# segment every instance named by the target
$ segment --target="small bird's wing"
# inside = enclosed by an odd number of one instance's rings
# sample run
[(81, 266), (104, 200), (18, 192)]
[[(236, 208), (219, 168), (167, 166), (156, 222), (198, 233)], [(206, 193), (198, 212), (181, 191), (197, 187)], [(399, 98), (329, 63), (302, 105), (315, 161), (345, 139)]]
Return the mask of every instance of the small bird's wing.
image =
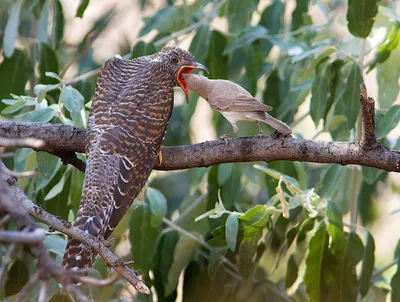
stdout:
[(240, 95), (238, 96), (223, 99), (219, 98), (215, 98), (214, 100), (210, 100), (210, 103), (214, 109), (218, 111), (237, 112), (247, 112), (264, 111), (262, 112), (270, 111), (273, 109), (271, 106), (263, 104), (257, 99), (251, 96)]

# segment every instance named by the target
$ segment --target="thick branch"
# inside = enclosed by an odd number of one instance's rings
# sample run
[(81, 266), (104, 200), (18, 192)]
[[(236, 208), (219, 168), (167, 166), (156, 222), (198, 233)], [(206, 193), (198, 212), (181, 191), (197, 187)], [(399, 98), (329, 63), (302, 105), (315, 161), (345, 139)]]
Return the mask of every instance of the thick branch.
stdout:
[[(387, 171), (400, 172), (400, 152), (385, 149), (377, 145), (373, 148), (364, 148), (357, 142), (336, 142), (305, 140), (277, 135), (274, 133), (269, 136), (261, 138), (253, 137), (246, 137), (228, 140), (228, 144), (221, 140), (210, 141), (198, 144), (167, 147), (162, 148), (163, 164), (154, 168), (160, 170), (174, 170), (201, 167), (206, 167), (217, 164), (233, 162), (243, 162), (262, 161), (269, 162), (279, 160), (285, 160), (322, 163), (355, 164), (373, 167)], [(0, 137), (11, 138), (36, 138), (45, 141), (45, 147), (35, 148), (39, 151), (53, 152), (60, 151), (85, 152), (85, 129), (79, 129), (74, 127), (57, 124), (42, 123), (0, 122)]]

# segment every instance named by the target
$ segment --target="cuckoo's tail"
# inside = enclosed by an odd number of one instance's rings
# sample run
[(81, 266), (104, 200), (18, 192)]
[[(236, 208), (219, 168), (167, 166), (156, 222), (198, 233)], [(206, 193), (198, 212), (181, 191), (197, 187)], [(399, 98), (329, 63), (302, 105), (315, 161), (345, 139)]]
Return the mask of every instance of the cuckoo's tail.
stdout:
[(270, 126), (274, 128), (279, 132), (286, 135), (290, 135), (292, 132), (291, 128), (288, 125), (281, 121), (271, 116), (267, 113), (265, 113), (265, 116), (261, 121), (266, 123), (270, 125)]
[[(65, 268), (69, 269), (78, 268), (78, 269), (91, 268), (95, 259), (96, 254), (90, 247), (86, 246), (77, 239), (69, 238), (63, 257), (62, 264)], [(102, 231), (102, 226), (100, 217), (96, 216), (92, 217), (86, 216), (81, 216), (80, 218), (78, 213), (78, 217), (74, 225), (76, 227), (97, 238), (101, 237)]]

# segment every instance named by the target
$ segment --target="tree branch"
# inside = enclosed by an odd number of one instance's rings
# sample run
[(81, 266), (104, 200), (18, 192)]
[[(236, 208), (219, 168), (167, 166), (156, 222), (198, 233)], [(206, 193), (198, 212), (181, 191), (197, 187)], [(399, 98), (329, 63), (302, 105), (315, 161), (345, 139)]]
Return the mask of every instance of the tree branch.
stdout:
[[(366, 148), (358, 142), (340, 142), (318, 141), (298, 139), (291, 137), (285, 137), (275, 133), (265, 137), (245, 137), (233, 139), (228, 139), (228, 144), (221, 140), (209, 141), (198, 144), (167, 147), (162, 148), (163, 164), (154, 168), (160, 170), (175, 170), (209, 166), (224, 163), (262, 161), (269, 162), (279, 160), (322, 163), (336, 163), (344, 165), (355, 164), (372, 167), (391, 172), (400, 172), (400, 152), (383, 148), (379, 145)], [(36, 138), (44, 141), (46, 145), (33, 150), (53, 153), (61, 151), (76, 152), (85, 152), (85, 130), (59, 124), (39, 123), (9, 122), (0, 121), (0, 137), (11, 138)]]
[[(54, 229), (59, 231), (80, 241), (93, 249), (97, 253), (101, 255), (107, 263), (117, 271), (117, 273), (134, 286), (136, 290), (149, 294), (150, 292), (146, 285), (141, 281), (136, 272), (130, 269), (99, 240), (83, 231), (72, 226), (69, 222), (63, 221), (48, 213), (41, 208), (35, 205), (25, 194), (13, 178), (4, 174), (0, 174), (0, 184), (6, 182), (8, 186), (0, 186), (1, 193), (11, 190), (14, 194), (8, 194), (8, 197), (13, 196), (18, 202), (14, 203), (14, 208), (7, 207), (6, 210), (17, 224), (19, 227), (26, 227), (32, 223), (26, 212), (48, 225)], [(64, 269), (56, 265), (49, 256), (43, 244), (31, 247), (33, 254), (38, 261), (39, 267), (44, 267), (56, 274), (55, 278), (58, 282), (68, 284), (71, 279), (75, 282), (80, 282), (80, 277), (73, 271)], [(4, 201), (10, 199), (5, 195), (0, 195), (0, 210)]]

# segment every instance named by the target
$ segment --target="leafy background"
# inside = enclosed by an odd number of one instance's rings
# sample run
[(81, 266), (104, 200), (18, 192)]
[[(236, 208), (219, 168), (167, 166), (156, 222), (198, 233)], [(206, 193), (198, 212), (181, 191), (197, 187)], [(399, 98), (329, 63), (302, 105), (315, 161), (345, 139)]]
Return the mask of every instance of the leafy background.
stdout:
[[(395, 102), (399, 92), (400, 62), (400, 8), (397, 1), (356, 0), (317, 1), (198, 0), (190, 1), (106, 1), (14, 0), (0, 2), (0, 27), (2, 55), (0, 63), (1, 120), (61, 123), (85, 128), (96, 81), (96, 69), (108, 58), (116, 53), (132, 58), (156, 52), (167, 42), (188, 49), (210, 69), (209, 78), (226, 78), (239, 83), (264, 102), (274, 107), (272, 114), (293, 126), (295, 138), (352, 141), (358, 138), (359, 84), (364, 81), (377, 102), (377, 138), (384, 147), (398, 149), (400, 106)], [(368, 301), (400, 301), (400, 270), (396, 270), (398, 255), (397, 241), (399, 188), (398, 176), (371, 168), (278, 161), (270, 163), (227, 164), (175, 172), (154, 172), (146, 186), (114, 233), (113, 250), (126, 260), (135, 260), (134, 266), (153, 290), (150, 296), (138, 294), (122, 280), (115, 285), (101, 289), (81, 288), (96, 301), (134, 300), (139, 301)], [(18, 181), (32, 200), (46, 210), (71, 222), (77, 213), (84, 174), (71, 167), (63, 166), (59, 159), (49, 154), (19, 148), (6, 164), (17, 171), (38, 170), (38, 176)], [(231, 130), (229, 124), (203, 101), (192, 94), (189, 105), (184, 104), (182, 91), (176, 89), (174, 110), (164, 145), (193, 143), (215, 138)], [(23, 247), (19, 247), (0, 285), (0, 298), (10, 302), (35, 271), (35, 260)], [(45, 244), (59, 264), (67, 241), (64, 235), (52, 232), (46, 237)], [(54, 301), (70, 300), (55, 282), (49, 286), (49, 300)], [(104, 263), (98, 256), (92, 276), (104, 278), (110, 274)], [(256, 124), (243, 122), (240, 126), (240, 136), (257, 134)], [(350, 220), (349, 209), (358, 200), (359, 223)], [(30, 295), (30, 301), (37, 301), (39, 290), (37, 286)], [(0, 245), (0, 260), (8, 246)], [(168, 35), (184, 30), (175, 38)], [(184, 29), (193, 25), (194, 31)], [(6, 228), (15, 228), (10, 222)]]

